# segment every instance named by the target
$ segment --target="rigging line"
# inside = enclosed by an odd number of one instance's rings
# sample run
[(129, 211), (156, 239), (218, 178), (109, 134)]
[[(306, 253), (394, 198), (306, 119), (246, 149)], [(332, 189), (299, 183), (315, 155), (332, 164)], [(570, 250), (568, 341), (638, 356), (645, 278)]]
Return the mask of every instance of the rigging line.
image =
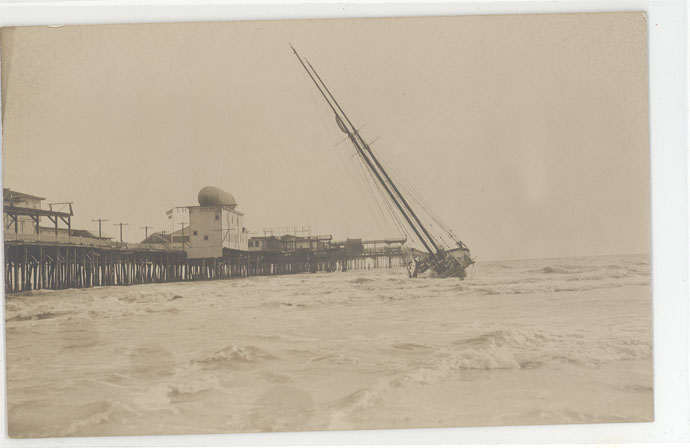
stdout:
[[(399, 209), (394, 208), (390, 198), (384, 195), (385, 200), (386, 199), (385, 203), (389, 211), (389, 212), (404, 235), (408, 236), (408, 237), (413, 244), (416, 242), (421, 244), (425, 248), (427, 247), (424, 241), (420, 239), (420, 234), (410, 232), (405, 225), (404, 226), (400, 220), (400, 216), (404, 213)], [(381, 190), (383, 188), (379, 185), (376, 186)]]
[(437, 223), (442, 230), (454, 241), (457, 241), (458, 239), (446, 223), (428, 206), (427, 202), (422, 195), (418, 193), (422, 189), (419, 187), (411, 189), (410, 184), (415, 184), (411, 179), (401, 174), (400, 170), (395, 169), (397, 164), (397, 159), (390, 156), (389, 157), (385, 150), (380, 152), (380, 154), (386, 154), (381, 156), (385, 160), (387, 165), (393, 167), (392, 174), (397, 179), (404, 189), (426, 213), (431, 220)]
[[(395, 169), (395, 165), (393, 164), (393, 170), (389, 169), (389, 172), (392, 172), (392, 178), (395, 179), (395, 182), (402, 182), (403, 188), (402, 189), (412, 198), (414, 203), (424, 209), (423, 204), (420, 204), (418, 199), (415, 194), (411, 190), (404, 180), (404, 178), (397, 173)], [(384, 156), (383, 159), (390, 161), (388, 157)], [(432, 232), (424, 232), (430, 236)], [(379, 151), (379, 155), (383, 153), (383, 151)], [(386, 161), (387, 166), (390, 164), (387, 162)], [(413, 207), (408, 205), (411, 209)], [(445, 245), (448, 244), (444, 241)]]
[(375, 202), (377, 210), (378, 211), (383, 222), (382, 230), (386, 233), (390, 231), (390, 219), (386, 215), (383, 208), (380, 203), (380, 197), (379, 199), (380, 192), (374, 189), (377, 184), (372, 185), (371, 176), (363, 165), (361, 161), (358, 160), (358, 166), (363, 179), (369, 191), (369, 196), (373, 196), (373, 202)]
[[(370, 174), (360, 157), (357, 157), (353, 165), (354, 168), (357, 172), (356, 176), (357, 180), (360, 184), (365, 186), (364, 190), (368, 190), (369, 194), (365, 191), (364, 192), (368, 203), (374, 205), (379, 214), (380, 215), (374, 215), (378, 220), (379, 216), (382, 221), (377, 223), (382, 231), (387, 231), (389, 222), (379, 203), (380, 198), (378, 192), (372, 189), (369, 179)], [(348, 166), (353, 163), (348, 161)]]
[[(353, 173), (349, 163), (343, 159), (342, 155), (339, 151), (335, 151), (340, 159), (341, 165), (344, 165), (351, 182), (354, 183), (359, 190), (359, 194), (366, 197), (365, 201), (368, 207), (374, 216), (377, 226), (381, 231), (385, 232), (387, 228), (385, 224), (387, 221), (381, 210), (379, 208), (379, 213), (381, 217), (378, 216), (371, 203), (371, 199), (365, 190), (366, 190), (363, 186), (360, 177)], [(322, 107), (319, 107), (310, 88), (308, 90), (323, 124), (331, 138), (333, 138), (330, 128), (326, 124)], [(307, 80), (306, 75), (303, 76), (306, 84)], [(378, 203), (376, 207), (378, 209)]]
[(417, 193), (417, 190), (412, 189), (408, 186), (406, 186), (410, 192), (414, 197), (422, 208), (428, 213), (432, 220), (436, 222), (441, 228), (450, 234), (453, 234), (449, 227), (445, 222), (429, 205), (428, 201), (424, 199), (424, 197)]
[(409, 239), (411, 243), (417, 243), (422, 245), (422, 247), (424, 246), (423, 242), (419, 240), (418, 236), (414, 232), (410, 232), (409, 228), (401, 221), (400, 212), (391, 202), (390, 200), (384, 192), (382, 186), (375, 182), (374, 185), (379, 191), (383, 200), (383, 202), (387, 209), (389, 214), (393, 219), (394, 224), (396, 225), (401, 236), (405, 236)]
[[(394, 219), (393, 220), (394, 227), (397, 226), (397, 230), (400, 235), (408, 235), (409, 231), (405, 230), (405, 226), (401, 223), (397, 214), (393, 209), (388, 198), (380, 184), (376, 180), (371, 172), (366, 167), (361, 159), (358, 159), (358, 165), (365, 180), (381, 211), (385, 223), (388, 224), (387, 231), (391, 231), (390, 224), (390, 218)], [(384, 207), (388, 214), (383, 213)], [(385, 206), (381, 207), (380, 202)]]
[[(388, 202), (384, 202), (385, 206), (389, 214), (392, 218), (392, 222), (397, 229), (391, 232), (385, 236), (392, 237), (406, 237), (410, 243), (414, 244), (418, 242), (417, 236), (412, 232), (407, 229), (400, 220), (392, 205)], [(379, 189), (382, 187), (378, 186), (376, 187)]]
[[(436, 234), (443, 242), (448, 248), (457, 246), (458, 241), (459, 242), (450, 229), (446, 227), (444, 223), (437, 220), (434, 216), (433, 212), (423, 204), (419, 204), (425, 212), (425, 213), (429, 215), (431, 221), (429, 225), (434, 228), (438, 227)], [(445, 237), (450, 238), (451, 242), (447, 241)]]
[[(385, 231), (390, 231), (390, 215), (387, 219), (386, 213), (384, 213), (383, 208), (380, 203), (381, 202), (387, 206), (389, 205), (386, 199), (385, 193), (382, 192), (380, 187), (374, 178), (371, 172), (367, 169), (362, 160), (358, 158), (356, 163), (360, 170), (360, 173), (371, 193), (383, 220), (386, 225), (384, 225)], [(397, 220), (397, 216), (393, 215), (392, 216)]]
[(417, 195), (413, 189), (403, 182), (403, 187), (418, 205), (422, 208), (432, 221), (436, 223), (442, 230), (450, 234), (451, 232), (447, 226), (435, 213), (425, 202), (422, 198)]
[[(377, 168), (377, 178), (382, 174), (388, 183), (387, 190), (391, 187), (397, 196), (397, 198), (391, 193), (389, 193), (396, 203), (399, 201), (405, 206), (406, 211), (416, 223), (416, 227), (412, 222), (407, 215), (404, 217), (409, 221), (415, 232), (421, 231), (437, 253), (439, 250), (434, 240), (422, 224), (417, 216), (406, 201), (388, 175), (386, 171), (375, 156), (371, 149), (361, 136), (344, 111), (308, 60), (306, 59), (308, 65), (313, 73), (318, 79), (330, 98), (353, 130), (352, 133), (360, 143), (358, 144), (352, 136), (351, 139), (355, 145), (362, 146)], [(432, 257), (435, 253), (425, 242), (424, 246)], [(420, 233), (420, 239), (424, 239)]]
[(367, 177), (368, 176), (365, 171), (360, 165), (357, 168), (361, 177), (361, 181), (367, 191), (366, 194), (369, 203), (372, 204), (376, 211), (375, 217), (379, 220), (380, 227), (383, 232), (387, 232), (390, 226), (389, 218), (387, 216), (378, 198), (379, 192), (374, 189), (370, 181)]
[[(420, 239), (415, 237), (401, 221), (400, 216), (402, 213), (399, 203), (391, 204), (391, 200), (395, 201), (395, 198), (391, 198), (391, 193), (386, 185), (382, 182), (381, 178), (374, 178), (375, 170), (370, 166), (366, 171), (366, 178), (373, 182), (376, 190), (380, 195), (382, 201), (386, 207), (389, 215), (387, 222), (390, 222), (390, 218), (393, 217), (393, 224), (398, 227), (398, 235), (405, 235), (409, 237), (412, 242)], [(408, 220), (408, 224), (416, 236), (417, 231)], [(422, 245), (429, 251), (425, 241), (422, 241)], [(408, 219), (404, 214), (403, 218)]]
[(422, 199), (415, 194), (415, 191), (407, 184), (409, 183), (404, 176), (402, 176), (395, 166), (396, 165), (393, 161), (392, 158), (385, 154), (385, 151), (380, 151), (380, 157), (386, 162), (387, 166), (392, 167), (392, 170), (390, 167), (389, 170), (393, 178), (401, 185), (401, 189), (405, 191), (414, 201), (421, 208), (425, 211), (430, 219), (436, 221), (433, 219), (433, 215)]
[[(368, 150), (366, 153), (362, 146), (362, 140), (354, 127), (330, 93), (331, 99), (326, 95), (323, 89), (328, 89), (319, 78), (321, 84), (319, 84), (314, 77), (314, 75), (319, 76), (310, 65), (312, 71), (308, 70), (304, 62), (295, 49), (291, 46), (292, 50), (299, 61), (312, 80), (319, 91), (335, 114), (339, 126), (343, 132), (347, 133), (353, 145), (360, 155), (365, 161), (372, 172), (374, 172), (379, 182), (385, 187), (386, 191), (391, 198), (404, 215), (406, 220), (412, 229), (419, 237), (428, 253), (433, 257), (435, 254), (434, 250), (428, 245), (426, 240), (421, 236), (420, 231), (427, 233), (420, 222), (418, 229), (410, 218), (404, 211), (403, 207), (399, 203), (399, 199), (404, 201), (404, 198), (400, 197), (399, 192), (397, 198), (390, 189), (390, 186), (397, 190), (394, 185), (388, 185), (381, 176), (381, 174), (386, 175), (385, 171), (377, 161), (370, 149), (365, 145)], [(354, 131), (346, 127), (333, 103), (337, 104), (343, 116), (348, 122)], [(429, 237), (429, 242), (435, 246), (434, 240)], [(416, 218), (413, 212), (409, 213)]]
[[(349, 157), (345, 158), (338, 150), (337, 152), (343, 166), (344, 164), (353, 183), (355, 183), (361, 195), (365, 196), (365, 201), (370, 210), (371, 210), (377, 226), (381, 231), (386, 232), (388, 228), (389, 221), (378, 203), (377, 194), (372, 194), (371, 188), (368, 184), (366, 175), (362, 176), (360, 174), (353, 171), (359, 169), (361, 172), (363, 162), (358, 158), (354, 165), (349, 161)], [(370, 194), (366, 193), (368, 188)]]
[[(384, 193), (382, 196), (390, 214), (395, 220), (395, 222), (398, 226), (398, 230), (402, 232), (402, 234), (407, 236), (412, 242), (417, 241), (417, 238), (411, 235), (409, 231), (405, 230), (405, 226), (401, 222), (399, 216), (398, 218), (399, 211), (397, 212), (393, 210), (389, 200)], [(374, 183), (380, 192), (381, 190), (380, 186), (376, 181)], [(369, 175), (373, 180), (373, 175), (372, 177), (370, 173)]]
[(420, 205), (425, 205), (425, 201), (422, 196), (418, 195), (416, 192), (419, 188), (412, 179), (403, 174), (404, 170), (400, 168), (399, 159), (391, 154), (388, 154), (383, 145), (379, 145), (379, 149), (380, 157), (384, 159), (387, 165), (391, 167), (389, 169), (398, 182), (402, 184), (409, 193), (413, 196), (415, 196)]
[[(361, 178), (352, 171), (350, 164), (345, 161), (339, 151), (335, 151), (340, 159), (342, 165), (344, 165), (352, 183), (356, 184), (356, 187), (360, 190), (360, 194), (366, 197), (365, 202), (370, 209), (377, 208), (381, 217), (378, 216), (374, 209), (373, 212), (377, 227), (379, 227), (381, 231), (386, 231), (386, 226), (385, 224), (387, 221), (383, 212), (378, 206), (378, 204), (372, 207), (371, 199), (367, 193), (366, 189), (362, 184)], [(308, 79), (306, 75), (303, 75), (306, 87), (318, 113), (324, 127), (332, 140), (333, 136), (330, 128), (328, 127), (324, 118), (324, 113), (322, 107), (319, 106), (312, 92), (308, 87)]]
[(378, 183), (374, 183), (375, 188), (378, 190), (382, 198), (383, 203), (387, 210), (389, 215), (393, 219), (393, 223), (397, 228), (397, 234), (403, 236), (408, 236), (413, 242), (417, 239), (413, 232), (410, 232), (403, 223), (399, 215), (400, 212), (395, 208), (393, 204), (387, 199), (385, 194), (382, 188)]
[[(403, 191), (408, 194), (414, 204), (420, 208), (429, 221), (428, 224), (431, 233), (439, 239), (442, 246), (447, 249), (453, 248), (457, 246), (459, 242), (450, 229), (447, 228), (444, 223), (435, 217), (433, 212), (415, 193), (407, 184), (407, 183), (401, 180), (400, 184)], [(394, 171), (392, 173), (393, 177), (398, 177), (398, 173)], [(439, 229), (437, 229), (434, 223), (438, 225)], [(450, 238), (451, 242), (449, 242), (446, 238)]]
[[(453, 240), (457, 240), (457, 238), (453, 232), (444, 220), (430, 207), (428, 202), (422, 194), (422, 188), (410, 188), (410, 186), (406, 184), (405, 186), (409, 193), (415, 198), (418, 203), (426, 212), (433, 221), (437, 223), (442, 230)], [(411, 183), (414, 184), (413, 180)]]
[(424, 190), (416, 183), (414, 179), (404, 174), (408, 170), (409, 166), (403, 166), (402, 160), (396, 156), (392, 151), (388, 150), (386, 143), (378, 145), (380, 157), (385, 159), (387, 166), (391, 166), (396, 178), (400, 181), (406, 183), (408, 188), (417, 196), (421, 203), (425, 203), (424, 196), (413, 192), (422, 191)]
[[(360, 196), (364, 196), (366, 198), (364, 200), (368, 208), (372, 209), (371, 199), (367, 193), (366, 188), (361, 178), (358, 174), (354, 172), (351, 163), (348, 159), (344, 158), (342, 154), (338, 151), (336, 151), (340, 160), (342, 165), (344, 165), (347, 172), (351, 180), (351, 183), (355, 184)], [(377, 226), (384, 230), (386, 226), (382, 226), (380, 222), (376, 213), (374, 211), (373, 216), (377, 223)]]
[[(372, 183), (376, 189), (377, 194), (385, 206), (389, 214), (393, 219), (398, 231), (403, 235), (408, 236), (412, 240), (416, 240), (416, 238), (412, 237), (410, 233), (400, 219), (399, 215), (400, 211), (396, 211), (387, 195), (385, 193), (382, 187), (376, 180), (372, 173), (368, 169), (364, 169), (366, 178)], [(359, 164), (363, 167), (363, 162)]]
[[(418, 234), (416, 228), (410, 224), (410, 228), (414, 231), (414, 235), (408, 230), (404, 230), (404, 225), (402, 231), (403, 229), (404, 234), (408, 235), (411, 241), (421, 243), (422, 246), (427, 249), (427, 252), (431, 253), (425, 240)], [(391, 210), (392, 216), (400, 223), (398, 216), (401, 215), (407, 220), (409, 225), (409, 220), (403, 213), (403, 211), (398, 208), (398, 210)], [(392, 198), (388, 198), (386, 204), (390, 204)]]
[(308, 83), (309, 82), (308, 78), (305, 74), (301, 74), (305, 84), (305, 88), (308, 92), (311, 98), (316, 110), (319, 117), (331, 140), (335, 139), (332, 134), (331, 129), (327, 126), (325, 118), (323, 112), (322, 107), (319, 106), (313, 93)]
[[(386, 188), (388, 195), (387, 197), (384, 193), (383, 197), (387, 200), (383, 203), (387, 204), (390, 213), (405, 235), (409, 235), (412, 241), (419, 241), (430, 254), (431, 252), (426, 240), (422, 239), (422, 236), (418, 233), (418, 229), (414, 226), (405, 212), (400, 206), (396, 197), (392, 195), (389, 187), (396, 188), (389, 181), (383, 182), (379, 177), (377, 185), (378, 189)], [(399, 217), (401, 216), (407, 220), (408, 224), (414, 233), (415, 237), (407, 230), (405, 230), (405, 226), (401, 224)], [(391, 200), (395, 203), (397, 210), (393, 210), (392, 207)], [(357, 137), (361, 140), (361, 137)]]
[(388, 232), (390, 229), (390, 223), (380, 203), (379, 192), (374, 190), (372, 186), (368, 171), (363, 165), (362, 161), (358, 159), (356, 163), (359, 169), (361, 177), (369, 192), (366, 196), (369, 201), (375, 205), (378, 215), (374, 215), (380, 218), (383, 225), (380, 226), (383, 232)]

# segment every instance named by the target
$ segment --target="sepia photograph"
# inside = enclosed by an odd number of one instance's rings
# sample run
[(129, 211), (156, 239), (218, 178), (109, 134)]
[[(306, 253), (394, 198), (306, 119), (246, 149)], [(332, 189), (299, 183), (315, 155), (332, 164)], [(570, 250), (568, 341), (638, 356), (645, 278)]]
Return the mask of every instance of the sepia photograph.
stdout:
[(9, 438), (171, 435), (649, 422), (655, 421), (652, 323), (651, 214), (647, 13), (617, 12), (0, 27), (6, 408)]

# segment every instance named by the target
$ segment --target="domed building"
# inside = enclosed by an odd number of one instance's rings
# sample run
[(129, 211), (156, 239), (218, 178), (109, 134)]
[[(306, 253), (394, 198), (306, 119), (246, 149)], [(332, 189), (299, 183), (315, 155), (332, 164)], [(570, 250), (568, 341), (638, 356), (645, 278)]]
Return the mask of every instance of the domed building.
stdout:
[(201, 189), (198, 194), (199, 205), (189, 207), (189, 245), (185, 248), (188, 258), (192, 259), (205, 258), (216, 258), (223, 257), (225, 251), (248, 251), (248, 232), (243, 223), (243, 213), (236, 210), (237, 202), (232, 194), (215, 187), (208, 186)]
[(237, 203), (233, 195), (215, 187), (208, 186), (201, 189), (198, 194), (198, 201), (200, 206), (210, 207), (219, 206), (227, 206), (234, 210), (237, 205)]

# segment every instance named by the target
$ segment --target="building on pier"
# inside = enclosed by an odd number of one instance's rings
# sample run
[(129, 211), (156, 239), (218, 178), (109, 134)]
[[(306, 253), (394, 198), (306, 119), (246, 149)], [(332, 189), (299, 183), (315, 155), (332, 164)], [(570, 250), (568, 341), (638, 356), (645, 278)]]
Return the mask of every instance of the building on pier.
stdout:
[(189, 245), (190, 239), (190, 226), (186, 226), (173, 232), (162, 231), (149, 234), (147, 238), (141, 241), (140, 244), (160, 244), (172, 246), (178, 249), (182, 249), (184, 243), (185, 248)]
[(302, 251), (321, 251), (331, 249), (332, 235), (326, 235), (308, 236), (306, 237), (289, 234), (279, 236), (270, 235), (250, 237), (248, 245), (250, 252), (277, 252), (290, 253)]
[(282, 253), (282, 244), (280, 238), (275, 236), (271, 236), (255, 237), (250, 237), (248, 241), (248, 250), (251, 252)]
[(224, 252), (229, 251), (248, 252), (248, 232), (243, 223), (244, 214), (236, 209), (237, 203), (233, 195), (214, 187), (204, 187), (198, 194), (199, 206), (188, 206), (190, 223), (187, 233), (189, 237), (189, 244), (184, 248), (189, 259), (210, 258), (219, 258), (224, 256)]
[(407, 239), (403, 237), (404, 238), (390, 238), (374, 240), (350, 239), (343, 241), (332, 242), (332, 247), (342, 249), (351, 254), (366, 253), (387, 253), (392, 250), (397, 251), (401, 250), (402, 246), (406, 243)]
[(8, 188), (3, 188), (3, 206), (12, 206), (35, 209), (42, 209), (42, 202), (45, 198), (32, 195), (15, 191)]
[(42, 210), (42, 202), (45, 198), (15, 191), (8, 188), (3, 188), (3, 205), (4, 211), (3, 215), (4, 227), (5, 232), (9, 231), (17, 233), (32, 234), (36, 234), (36, 222), (35, 215), (26, 214), (20, 212), (25, 211), (32, 213), (37, 210)]
[[(44, 209), (42, 203), (45, 198), (15, 191), (5, 187), (3, 191), (3, 220), (5, 239), (15, 237), (19, 235), (33, 235), (50, 234), (56, 236), (65, 236), (94, 237), (88, 231), (72, 229), (71, 220), (73, 214), (72, 203), (49, 204), (49, 209)], [(51, 223), (50, 227), (41, 226), (41, 218), (47, 218)], [(54, 210), (52, 205), (61, 205), (67, 210)]]
[(57, 234), (54, 228), (48, 227), (40, 226), (39, 231), (40, 234), (53, 234), (61, 236), (67, 236), (76, 237), (87, 238), (110, 241), (113, 238), (104, 234), (100, 237), (92, 232), (88, 230), (78, 229), (73, 229), (57, 228)]

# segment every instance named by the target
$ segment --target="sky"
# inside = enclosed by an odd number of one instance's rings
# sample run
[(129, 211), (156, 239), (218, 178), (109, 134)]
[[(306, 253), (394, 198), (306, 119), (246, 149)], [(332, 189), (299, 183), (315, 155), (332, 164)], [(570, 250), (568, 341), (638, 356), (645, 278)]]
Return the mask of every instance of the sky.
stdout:
[(289, 42), (313, 64), (365, 138), (387, 167), (414, 189), (480, 260), (650, 252), (650, 204), (646, 19), (643, 13), (597, 13), (593, 14), (526, 15), (76, 26), (10, 28), (0, 31), (3, 85), (3, 186), (47, 198), (47, 202), (74, 201), (73, 228), (98, 229), (91, 219), (105, 217), (104, 230), (114, 237), (120, 233), (113, 223), (125, 221), (124, 240), (135, 242), (144, 238), (143, 225), (170, 232), (172, 225), (165, 212), (173, 206), (197, 205), (197, 191), (210, 184), (234, 194), (250, 231), (262, 234), (263, 227), (311, 226), (313, 234), (332, 234), (336, 239), (393, 237), (397, 229), (379, 216), (359, 170), (355, 154), (290, 49)]

